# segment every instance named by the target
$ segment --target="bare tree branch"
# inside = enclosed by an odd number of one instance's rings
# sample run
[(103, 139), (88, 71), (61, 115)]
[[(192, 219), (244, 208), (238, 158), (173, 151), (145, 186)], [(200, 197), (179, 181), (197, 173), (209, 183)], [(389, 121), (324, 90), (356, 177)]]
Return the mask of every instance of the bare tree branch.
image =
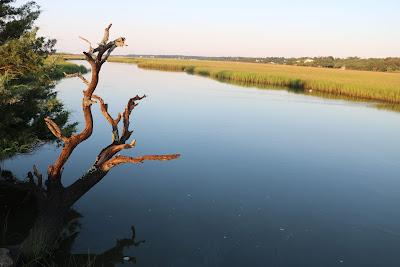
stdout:
[(102, 64), (107, 61), (109, 57), (112, 52), (116, 47), (120, 47), (127, 46), (125, 43), (125, 38), (123, 37), (121, 37), (117, 39), (110, 43), (111, 45), (110, 49), (108, 51), (105, 55), (106, 56), (102, 57), (101, 62)]
[(68, 74), (65, 72), (63, 73), (65, 77), (69, 78), (76, 77), (80, 78), (83, 82), (84, 84), (89, 85), (89, 81), (79, 72), (78, 73)]
[(128, 46), (125, 42), (127, 40), (123, 37), (120, 37), (113, 41), (114, 43), (117, 47), (121, 47)]
[(107, 52), (108, 54), (109, 49), (111, 49), (114, 45), (115, 47), (114, 41), (110, 41), (112, 42), (109, 42), (105, 45), (100, 45), (92, 51), (95, 53), (97, 52), (98, 53), (96, 59), (96, 63), (100, 65), (101, 66), (103, 62), (102, 63), (103, 55)]
[(149, 155), (137, 157), (132, 157), (122, 156), (118, 155), (104, 163), (100, 168), (104, 171), (108, 171), (115, 166), (126, 163), (130, 163), (135, 164), (142, 163), (149, 160), (155, 161), (167, 161), (179, 158), (181, 154), (171, 154), (167, 155)]
[(117, 46), (115, 45), (113, 45), (108, 51), (104, 57), (102, 57), (101, 62), (101, 64), (105, 63), (108, 59), (112, 52)]
[(100, 107), (103, 115), (110, 124), (111, 124), (112, 128), (112, 142), (118, 142), (119, 140), (118, 124), (121, 119), (121, 114), (119, 113), (116, 119), (113, 119), (109, 113), (108, 112), (108, 106), (101, 97), (100, 97), (96, 95), (92, 95), (92, 99), (95, 99), (99, 101)]
[(87, 52), (83, 52), (83, 55), (84, 53), (86, 60), (91, 64), (92, 70), (96, 65), (94, 58), (93, 60), (92, 54)]
[(138, 105), (135, 101), (138, 101), (146, 97), (146, 95), (144, 95), (141, 97), (137, 95), (135, 97), (130, 99), (122, 115), (123, 120), (123, 124), (122, 135), (120, 141), (121, 143), (125, 143), (130, 137), (132, 133), (133, 132), (129, 130), (129, 125), (130, 123), (129, 118), (130, 120), (130, 115), (133, 109)]
[(92, 46), (91, 42), (87, 39), (83, 37), (79, 36), (79, 38), (89, 44), (89, 49), (88, 53), (92, 54), (94, 52), (94, 48)]
[(119, 152), (125, 149), (130, 149), (136, 146), (136, 140), (132, 140), (131, 143), (127, 144), (123, 143), (124, 144), (112, 144), (103, 149), (99, 154), (94, 164), (94, 166), (99, 167), (101, 167), (104, 163), (110, 159)]
[[(61, 152), (54, 164), (49, 166), (48, 171), (49, 181), (61, 180), (61, 172), (64, 165), (76, 147), (77, 146), (91, 136), (93, 129), (93, 119), (91, 109), (91, 104), (93, 103), (92, 96), (97, 86), (99, 78), (99, 73), (103, 64), (102, 59), (105, 53), (109, 54), (111, 49), (115, 46), (115, 41), (110, 42), (105, 45), (100, 45), (96, 48), (93, 48), (90, 42), (86, 39), (81, 37), (82, 41), (83, 40), (90, 44), (89, 52), (82, 52), (91, 66), (91, 79), (86, 90), (85, 89), (82, 104), (83, 112), (85, 120), (85, 128), (78, 134), (76, 134), (67, 139)], [(57, 137), (61, 136), (57, 128), (50, 122), (48, 123), (50, 129)], [(118, 39), (118, 47), (124, 42), (125, 38), (120, 38)], [(94, 53), (97, 53), (96, 59), (92, 58)], [(111, 24), (105, 30), (109, 31)]]
[(93, 120), (91, 108), (91, 99), (88, 95), (93, 88), (94, 92), (94, 88), (91, 87), (98, 85), (97, 84), (98, 77), (95, 74), (95, 80), (92, 79), (91, 83), (89, 84), (88, 89), (84, 92), (84, 96), (82, 100), (82, 106), (85, 122), (85, 127), (80, 133), (73, 135), (67, 139), (61, 152), (59, 156), (54, 163), (54, 164), (49, 166), (48, 171), (49, 180), (53, 181), (61, 179), (61, 172), (64, 165), (70, 156), (77, 145), (84, 141), (91, 136), (93, 129)]
[(109, 39), (109, 31), (112, 25), (112, 23), (110, 23), (105, 29), (104, 33), (103, 38), (99, 45), (106, 45)]
[(123, 113), (118, 116), (116, 120), (112, 119), (107, 110), (107, 106), (101, 98), (95, 95), (91, 96), (98, 100), (103, 114), (113, 127), (113, 136), (115, 135), (115, 131), (118, 131), (118, 123), (122, 116), (123, 120), (123, 133), (121, 138), (113, 138), (113, 142), (108, 146), (103, 149), (99, 154), (94, 164), (96, 168), (104, 169), (103, 167), (105, 163), (113, 157), (119, 152), (124, 149), (129, 149), (134, 147), (137, 141), (133, 140), (130, 144), (126, 144), (126, 142), (130, 137), (133, 131), (129, 131), (129, 125), (130, 115), (134, 107), (138, 105), (135, 101), (138, 101), (144, 98), (145, 96), (140, 97), (138, 95), (130, 99)]
[(53, 134), (55, 136), (59, 139), (66, 143), (68, 142), (68, 138), (64, 136), (63, 135), (59, 126), (52, 120), (48, 117), (47, 117), (44, 119), (46, 124), (48, 128)]

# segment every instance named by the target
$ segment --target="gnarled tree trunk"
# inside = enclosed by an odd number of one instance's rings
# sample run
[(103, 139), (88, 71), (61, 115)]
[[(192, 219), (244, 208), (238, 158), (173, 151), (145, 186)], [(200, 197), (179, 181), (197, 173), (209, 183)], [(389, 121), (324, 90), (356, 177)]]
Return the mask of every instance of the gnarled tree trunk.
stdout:
[[(37, 258), (52, 251), (56, 245), (71, 206), (95, 185), (115, 166), (126, 163), (141, 163), (147, 160), (170, 160), (178, 158), (180, 154), (160, 155), (152, 155), (136, 157), (116, 155), (123, 150), (132, 148), (137, 144), (135, 140), (128, 142), (132, 133), (129, 129), (129, 119), (132, 111), (145, 96), (136, 96), (130, 99), (124, 111), (114, 119), (108, 112), (107, 106), (101, 97), (93, 95), (98, 84), (101, 68), (115, 48), (125, 46), (125, 38), (121, 37), (112, 41), (108, 41), (111, 23), (105, 30), (103, 39), (96, 49), (85, 39), (90, 45), (89, 51), (83, 53), (91, 68), (91, 80), (87, 81), (80, 73), (69, 75), (80, 78), (87, 87), (83, 92), (82, 106), (85, 122), (85, 127), (81, 132), (70, 137), (63, 136), (59, 126), (50, 118), (45, 119), (46, 124), (51, 132), (63, 142), (63, 147), (59, 156), (52, 165), (48, 166), (46, 183), (42, 184), (43, 176), (35, 167), (33, 172), (36, 177), (37, 182), (33, 182), (34, 180), (32, 173), (27, 174), (34, 185), (32, 191), (35, 195), (37, 200), (38, 216), (27, 238), (17, 247), (17, 251), (24, 257), (31, 258)], [(77, 146), (91, 136), (93, 129), (93, 120), (91, 108), (94, 103), (99, 103), (102, 113), (112, 127), (112, 140), (110, 144), (100, 151), (94, 163), (84, 175), (67, 188), (62, 185), (62, 169)], [(121, 136), (119, 132), (118, 125), (122, 118), (123, 123)]]

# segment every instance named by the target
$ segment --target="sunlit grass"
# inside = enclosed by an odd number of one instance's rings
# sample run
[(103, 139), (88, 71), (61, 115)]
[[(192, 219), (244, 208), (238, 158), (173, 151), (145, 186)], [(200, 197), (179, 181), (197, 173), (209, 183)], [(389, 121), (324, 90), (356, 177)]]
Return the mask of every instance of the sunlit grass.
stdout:
[(51, 74), (52, 78), (59, 79), (64, 77), (64, 73), (70, 74), (73, 73), (77, 73), (79, 72), (83, 74), (88, 72), (88, 70), (83, 65), (79, 65), (68, 61), (66, 60), (61, 56), (53, 55), (54, 56), (50, 56), (46, 59), (46, 63), (54, 66), (54, 68)]
[(223, 81), (240, 83), (244, 84), (260, 86), (273, 86), (290, 88), (309, 91), (309, 90), (341, 96), (370, 100), (374, 100), (392, 103), (400, 103), (400, 73), (386, 73), (319, 68), (266, 64), (234, 62), (192, 60), (162, 59), (131, 58), (121, 57), (112, 57), (109, 61), (125, 63), (135, 63), (141, 68), (168, 71), (175, 71), (206, 76)]

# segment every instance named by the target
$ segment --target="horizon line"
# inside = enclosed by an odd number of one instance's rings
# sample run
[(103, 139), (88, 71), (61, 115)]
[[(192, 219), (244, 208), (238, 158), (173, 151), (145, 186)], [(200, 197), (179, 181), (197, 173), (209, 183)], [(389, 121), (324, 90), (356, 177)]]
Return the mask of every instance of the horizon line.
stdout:
[[(141, 56), (168, 57), (172, 57), (205, 58), (247, 58), (251, 59), (268, 58), (283, 58), (287, 59), (294, 58), (298, 59), (301, 58), (323, 58), (332, 57), (335, 59), (347, 59), (351, 58), (368, 59), (383, 59), (396, 58), (400, 58), (400, 56), (375, 57), (348, 56), (346, 57), (336, 57), (331, 55), (321, 56), (300, 56), (296, 57), (292, 56), (256, 56), (258, 57), (252, 56), (212, 56), (196, 55), (174, 54), (115, 54), (112, 56), (119, 56), (132, 57)], [(77, 55), (83, 55), (83, 53), (63, 52), (56, 52), (56, 54)]]

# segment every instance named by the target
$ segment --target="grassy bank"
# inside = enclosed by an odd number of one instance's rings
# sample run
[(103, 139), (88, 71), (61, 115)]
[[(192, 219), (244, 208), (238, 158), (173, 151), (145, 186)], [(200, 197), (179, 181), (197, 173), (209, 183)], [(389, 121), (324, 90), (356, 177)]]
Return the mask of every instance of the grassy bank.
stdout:
[(291, 88), (293, 89), (319, 92), (328, 94), (365, 100), (372, 100), (390, 103), (400, 103), (400, 73), (381, 73), (375, 72), (329, 69), (280, 65), (231, 62), (193, 60), (159, 59), (150, 59), (118, 57), (112, 57), (109, 61), (136, 64), (141, 68), (168, 71), (176, 71), (210, 77), (218, 80), (243, 84), (258, 86), (271, 86)]
[(83, 74), (88, 72), (87, 68), (82, 65), (79, 65), (68, 61), (63, 58), (63, 57), (55, 55), (56, 56), (51, 56), (47, 58), (46, 63), (54, 66), (51, 76), (54, 79), (60, 79), (64, 77), (64, 72), (68, 74), (76, 73), (79, 72)]

